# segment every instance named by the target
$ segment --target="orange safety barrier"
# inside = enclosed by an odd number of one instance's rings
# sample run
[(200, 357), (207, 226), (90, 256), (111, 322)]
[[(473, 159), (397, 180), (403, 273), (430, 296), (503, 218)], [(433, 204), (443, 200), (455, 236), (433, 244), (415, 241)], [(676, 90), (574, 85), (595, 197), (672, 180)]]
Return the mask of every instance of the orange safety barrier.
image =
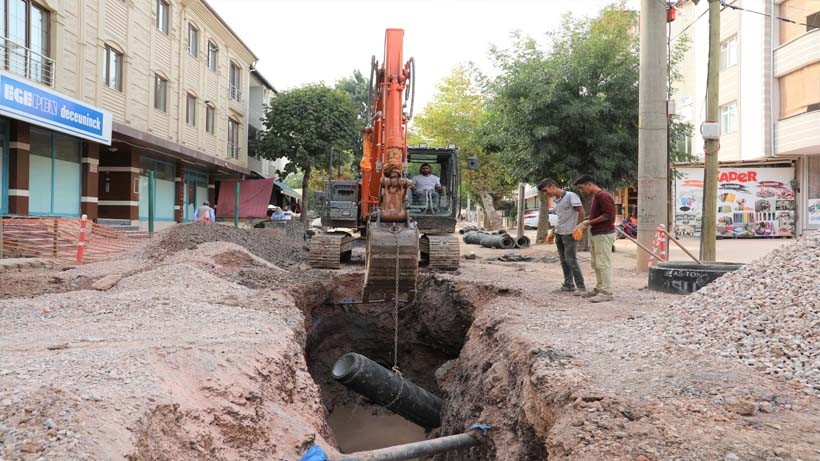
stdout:
[(150, 237), (148, 232), (125, 232), (79, 218), (51, 218), (26, 216), (2, 218), (2, 226), (0, 230), (3, 257), (19, 257), (38, 258), (58, 262), (76, 262), (77, 264), (112, 259), (131, 249), (140, 242)]
[(654, 265), (660, 262), (663, 262), (668, 260), (667, 252), (665, 235), (666, 231), (665, 229), (665, 225), (661, 224), (657, 226), (655, 237), (653, 241), (653, 248), (654, 252), (660, 256), (660, 261), (653, 255), (649, 258), (649, 266)]

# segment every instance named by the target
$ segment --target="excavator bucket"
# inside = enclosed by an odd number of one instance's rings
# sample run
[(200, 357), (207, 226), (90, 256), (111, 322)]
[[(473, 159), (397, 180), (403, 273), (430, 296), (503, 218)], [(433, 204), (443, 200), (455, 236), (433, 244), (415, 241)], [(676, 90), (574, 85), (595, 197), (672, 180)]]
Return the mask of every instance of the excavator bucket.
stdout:
[(414, 223), (389, 223), (369, 222), (367, 231), (366, 272), (362, 298), (366, 302), (373, 300), (396, 300), (397, 295), (406, 302), (413, 302), (416, 292), (416, 279), (418, 271), (419, 257), (419, 233)]

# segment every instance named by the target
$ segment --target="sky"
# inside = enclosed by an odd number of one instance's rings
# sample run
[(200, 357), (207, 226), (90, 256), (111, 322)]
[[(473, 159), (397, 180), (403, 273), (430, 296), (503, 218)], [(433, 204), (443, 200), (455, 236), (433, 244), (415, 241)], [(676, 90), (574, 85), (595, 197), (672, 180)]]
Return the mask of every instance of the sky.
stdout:
[[(278, 91), (286, 90), (310, 83), (324, 82), (329, 86), (359, 69), (368, 79), (371, 56), (375, 55), (380, 63), (383, 59), (384, 33), (387, 28), (401, 28), (405, 30), (404, 45), (404, 61), (414, 56), (416, 65), (415, 112), (419, 112), (433, 97), (439, 84), (457, 65), (472, 62), (485, 72), (493, 76), (493, 68), (488, 52), (492, 43), (501, 48), (508, 48), (512, 42), (511, 33), (515, 30), (546, 44), (546, 32), (559, 28), (563, 14), (570, 12), (577, 16), (593, 16), (612, 1), (606, 0), (273, 0), (207, 0), (210, 4), (260, 59), (256, 67)], [(628, 7), (638, 9), (640, 0), (627, 0)]]

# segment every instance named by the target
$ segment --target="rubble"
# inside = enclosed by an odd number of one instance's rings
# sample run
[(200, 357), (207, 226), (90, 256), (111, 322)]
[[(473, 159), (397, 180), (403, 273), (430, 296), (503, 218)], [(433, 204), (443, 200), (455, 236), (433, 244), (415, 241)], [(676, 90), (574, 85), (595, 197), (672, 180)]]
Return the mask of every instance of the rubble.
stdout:
[(804, 386), (807, 393), (820, 395), (820, 280), (818, 276), (820, 265), (820, 234), (813, 234), (782, 247), (781, 249), (734, 272), (729, 273), (697, 292), (682, 299), (660, 313), (656, 319), (658, 330), (675, 343), (690, 348), (713, 352), (725, 357), (731, 357), (766, 374), (798, 382)]
[(225, 242), (234, 243), (245, 248), (253, 254), (280, 267), (287, 268), (298, 265), (308, 260), (308, 254), (303, 242), (287, 239), (282, 232), (272, 229), (241, 229), (225, 225), (216, 225), (211, 223), (196, 222), (176, 225), (162, 233), (148, 244), (143, 251), (143, 255), (151, 259), (162, 259), (186, 249), (192, 249), (201, 243), (210, 242)]

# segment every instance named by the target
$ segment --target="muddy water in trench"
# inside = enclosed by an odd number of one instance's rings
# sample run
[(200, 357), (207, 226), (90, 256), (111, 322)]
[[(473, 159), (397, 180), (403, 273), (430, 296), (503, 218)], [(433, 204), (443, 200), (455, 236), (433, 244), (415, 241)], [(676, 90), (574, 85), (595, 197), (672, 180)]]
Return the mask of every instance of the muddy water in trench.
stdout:
[(363, 407), (348, 405), (343, 405), (335, 408), (328, 419), (328, 423), (333, 431), (341, 451), (345, 453), (370, 450), (425, 440), (425, 432), (423, 428), (412, 423), (397, 415), (384, 412), (374, 413), (372, 407)]

